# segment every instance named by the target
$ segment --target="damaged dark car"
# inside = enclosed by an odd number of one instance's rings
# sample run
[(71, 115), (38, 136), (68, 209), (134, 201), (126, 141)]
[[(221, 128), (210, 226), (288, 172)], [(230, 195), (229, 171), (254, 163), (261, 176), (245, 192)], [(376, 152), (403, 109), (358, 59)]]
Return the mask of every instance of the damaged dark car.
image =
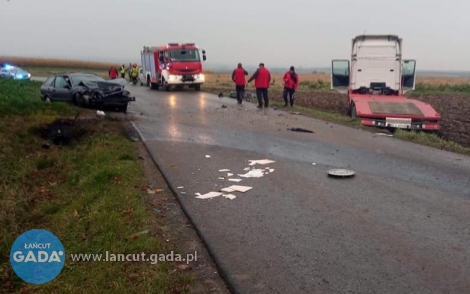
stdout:
[(105, 108), (116, 108), (120, 111), (127, 112), (129, 102), (135, 101), (135, 97), (131, 97), (130, 92), (124, 89), (127, 82), (125, 79), (121, 79), (107, 80), (95, 74), (79, 73), (63, 73), (53, 75), (46, 80), (41, 87), (41, 99), (45, 101), (68, 101), (80, 107)]

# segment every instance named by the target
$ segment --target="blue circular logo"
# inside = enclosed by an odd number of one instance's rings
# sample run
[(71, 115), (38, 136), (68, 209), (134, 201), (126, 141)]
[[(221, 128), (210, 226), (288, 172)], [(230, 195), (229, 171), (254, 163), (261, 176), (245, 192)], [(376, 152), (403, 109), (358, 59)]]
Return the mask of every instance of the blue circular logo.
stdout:
[(13, 269), (18, 276), (23, 280), (32, 284), (43, 284), (52, 280), (58, 276), (64, 266), (65, 260), (65, 250), (60, 240), (52, 233), (46, 230), (40, 229), (33, 229), (22, 234), (16, 239), (11, 248), (10, 255), (10, 261)]

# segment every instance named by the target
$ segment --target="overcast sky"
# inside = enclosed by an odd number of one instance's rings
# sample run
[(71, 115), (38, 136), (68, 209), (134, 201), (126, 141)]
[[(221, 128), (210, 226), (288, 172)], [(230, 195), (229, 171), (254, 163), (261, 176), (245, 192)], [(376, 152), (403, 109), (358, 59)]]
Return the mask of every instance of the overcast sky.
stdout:
[(403, 38), (404, 58), (417, 59), (417, 67), (421, 69), (452, 70), (470, 70), (470, 1), (466, 0), (349, 0), (283, 0), (179, 0), (76, 0), (0, 0), (0, 34), (1, 38), (0, 55), (15, 55), (71, 58), (134, 59), (139, 62), (141, 48), (145, 45), (153, 46), (174, 42), (194, 42), (207, 51), (208, 63), (235, 65), (239, 61), (251, 66), (264, 61), (267, 67), (287, 67), (291, 65), (306, 67), (316, 67), (329, 66), (331, 59), (349, 59), (351, 40), (354, 36), (363, 33), (384, 34), (397, 34)]

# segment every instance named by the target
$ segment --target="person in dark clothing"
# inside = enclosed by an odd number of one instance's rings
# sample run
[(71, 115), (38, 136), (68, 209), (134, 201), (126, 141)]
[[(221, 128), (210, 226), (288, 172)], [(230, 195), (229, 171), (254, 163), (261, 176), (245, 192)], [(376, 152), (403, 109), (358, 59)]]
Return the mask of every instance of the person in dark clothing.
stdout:
[(246, 82), (246, 77), (244, 76), (248, 75), (248, 73), (243, 67), (241, 63), (238, 63), (238, 64), (237, 68), (233, 71), (232, 75), (232, 79), (236, 86), (236, 91), (238, 104), (242, 104), (243, 97), (244, 97)]
[(294, 66), (291, 66), (289, 71), (284, 74), (283, 80), (285, 84), (284, 85), (283, 97), (285, 102), (284, 107), (288, 107), (288, 95), (289, 97), (290, 106), (293, 107), (294, 101), (294, 95), (296, 90), (297, 90), (299, 83), (299, 79), (298, 75), (295, 71)]
[(257, 94), (258, 104), (257, 108), (261, 108), (263, 107), (263, 103), (262, 98), (264, 99), (264, 106), (266, 109), (269, 105), (268, 90), (271, 80), (271, 75), (269, 71), (269, 70), (264, 67), (264, 63), (259, 63), (259, 67), (256, 71), (248, 81), (247, 83), (249, 83), (253, 80), (255, 80), (256, 96)]

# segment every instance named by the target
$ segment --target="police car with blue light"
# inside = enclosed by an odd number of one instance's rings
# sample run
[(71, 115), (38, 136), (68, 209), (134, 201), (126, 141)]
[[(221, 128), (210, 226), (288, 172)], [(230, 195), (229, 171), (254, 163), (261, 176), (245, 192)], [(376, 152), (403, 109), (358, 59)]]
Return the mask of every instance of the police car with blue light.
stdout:
[(0, 67), (0, 78), (9, 78), (15, 80), (30, 80), (31, 76), (31, 74), (19, 67), (7, 64), (1, 64)]

